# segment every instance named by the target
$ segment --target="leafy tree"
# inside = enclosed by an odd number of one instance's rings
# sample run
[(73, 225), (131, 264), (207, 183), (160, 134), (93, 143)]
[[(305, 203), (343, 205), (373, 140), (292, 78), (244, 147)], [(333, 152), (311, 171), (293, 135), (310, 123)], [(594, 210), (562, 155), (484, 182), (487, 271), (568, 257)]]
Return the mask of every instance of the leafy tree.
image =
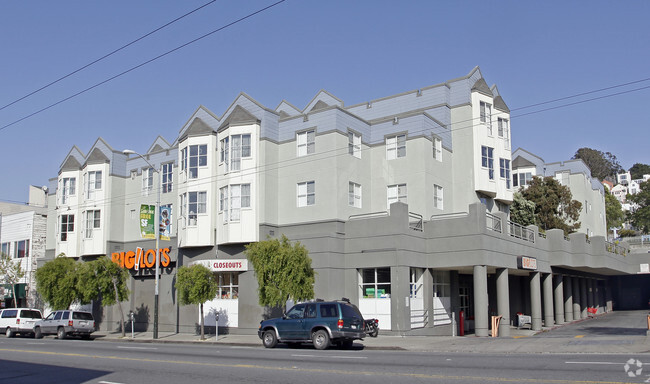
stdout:
[(215, 298), (218, 291), (218, 284), (213, 273), (203, 265), (197, 264), (190, 266), (182, 266), (178, 269), (177, 276), (177, 281), (175, 285), (179, 295), (179, 301), (181, 305), (194, 305), (198, 304), (200, 307), (200, 324), (201, 340), (204, 340), (204, 315), (203, 304), (207, 301)]
[(650, 174), (650, 165), (639, 163), (635, 163), (629, 170), (632, 179), (642, 179), (644, 174)]
[(81, 297), (78, 290), (77, 285), (78, 275), (77, 271), (80, 265), (74, 260), (65, 256), (64, 253), (60, 255), (37, 269), (35, 276), (38, 291), (46, 303), (55, 310), (60, 309), (67, 309), (73, 302)]
[(311, 259), (306, 248), (298, 242), (292, 244), (286, 236), (282, 235), (281, 239), (275, 239), (267, 238), (267, 240), (248, 244), (246, 248), (247, 257), (253, 265), (258, 282), (258, 293), (260, 305), (264, 306), (279, 307), (284, 306), (287, 300), (303, 301), (314, 298), (313, 285), (315, 281), (315, 273), (311, 265)]
[(521, 192), (515, 192), (513, 195), (513, 202), (510, 208), (510, 220), (523, 226), (526, 226), (535, 224), (535, 203), (524, 198)]
[(528, 187), (522, 190), (522, 196), (527, 200), (535, 203), (535, 216), (536, 224), (541, 228), (546, 229), (562, 229), (566, 235), (579, 229), (581, 223), (577, 221), (583, 204), (573, 199), (569, 188), (560, 184), (554, 177), (540, 177), (534, 176), (531, 181)]
[(606, 216), (607, 228), (617, 228), (621, 226), (625, 218), (625, 214), (622, 208), (621, 203), (617, 200), (615, 196), (608, 192), (605, 192), (605, 202)]
[(629, 195), (628, 193), (627, 200), (637, 205), (636, 208), (630, 215), (632, 225), (646, 234), (650, 231), (650, 181), (640, 183), (640, 190), (637, 194)]
[(16, 262), (8, 255), (3, 252), (0, 256), (0, 281), (3, 284), (10, 284), (12, 288), (13, 295), (14, 301), (14, 307), (17, 307), (17, 302), (15, 286), (25, 276), (25, 272), (21, 269), (20, 261)]
[(130, 280), (130, 273), (107, 257), (101, 257), (96, 260), (84, 263), (79, 266), (78, 271), (77, 288), (80, 295), (79, 301), (83, 304), (89, 303), (93, 300), (97, 300), (101, 299), (104, 305), (112, 305), (117, 304), (121, 315), (121, 325), (122, 337), (125, 337), (124, 316), (123, 308), (120, 303), (128, 298), (129, 290), (126, 283)]
[(572, 159), (581, 159), (584, 161), (591, 171), (592, 176), (597, 178), (600, 180), (604, 180), (607, 178), (615, 178), (617, 173), (620, 173), (623, 169), (615, 156), (609, 152), (604, 153), (598, 150), (585, 147), (578, 149)]
[(636, 236), (636, 231), (629, 229), (623, 229), (619, 231), (618, 232), (619, 237), (623, 238), (626, 237), (632, 237)]

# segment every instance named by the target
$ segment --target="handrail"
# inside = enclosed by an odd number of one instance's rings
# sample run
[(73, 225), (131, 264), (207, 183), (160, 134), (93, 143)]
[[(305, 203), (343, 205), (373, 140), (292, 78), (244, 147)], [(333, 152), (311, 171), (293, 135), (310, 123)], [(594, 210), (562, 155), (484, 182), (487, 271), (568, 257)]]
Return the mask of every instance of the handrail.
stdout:
[(501, 218), (490, 213), (486, 213), (486, 226), (488, 230), (491, 230), (499, 233), (503, 233), (502, 232)]
[(535, 243), (535, 232), (530, 229), (512, 221), (508, 221), (509, 231), (509, 235), (513, 237), (517, 238), (534, 243)]
[(415, 230), (423, 232), (423, 219), (422, 215), (416, 213), (410, 212), (409, 213), (409, 219), (414, 219), (413, 221), (409, 220), (409, 228)]
[(349, 216), (348, 220), (356, 220), (369, 218), (380, 217), (384, 217), (389, 216), (389, 215), (388, 211), (378, 211), (380, 212), (365, 213), (361, 214), (357, 214)]

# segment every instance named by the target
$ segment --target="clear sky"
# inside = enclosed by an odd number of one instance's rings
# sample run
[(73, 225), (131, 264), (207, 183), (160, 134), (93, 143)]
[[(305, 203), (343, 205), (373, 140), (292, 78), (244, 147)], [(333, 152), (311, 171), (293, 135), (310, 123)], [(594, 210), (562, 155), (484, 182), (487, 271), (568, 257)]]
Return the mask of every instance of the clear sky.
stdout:
[[(219, 0), (128, 48), (24, 100), (0, 110), (0, 149), (0, 201), (26, 202), (29, 185), (47, 185), (50, 178), (56, 177), (61, 163), (75, 144), (85, 154), (100, 136), (117, 151), (127, 148), (144, 153), (159, 134), (172, 144), (185, 122), (200, 104), (220, 117), (241, 91), (273, 110), (284, 98), (301, 110), (322, 88), (351, 105), (439, 83), (468, 74), (477, 65), (490, 85), (496, 84), (510, 109), (513, 148), (522, 147), (549, 162), (569, 160), (581, 146), (613, 153), (626, 170), (636, 162), (649, 164), (650, 90), (650, 79), (650, 53), (650, 1), (357, 1), (289, 0), (16, 124), (11, 123), (275, 2)], [(210, 0), (164, 1), (160, 0), (66, 1), (34, 1), (0, 1), (0, 108), (204, 4)], [(631, 82), (636, 84), (526, 109), (530, 105)], [(572, 106), (568, 103), (615, 94), (620, 94)]]

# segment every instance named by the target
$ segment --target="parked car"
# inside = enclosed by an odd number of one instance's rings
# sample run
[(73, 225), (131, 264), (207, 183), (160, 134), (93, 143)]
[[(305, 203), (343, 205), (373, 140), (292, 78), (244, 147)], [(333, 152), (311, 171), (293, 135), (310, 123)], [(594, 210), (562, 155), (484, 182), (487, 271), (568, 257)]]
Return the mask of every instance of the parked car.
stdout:
[(90, 339), (91, 333), (95, 331), (95, 324), (93, 315), (89, 312), (70, 310), (58, 310), (49, 314), (46, 318), (34, 323), (33, 331), (36, 338), (41, 338), (45, 335), (56, 335), (58, 339), (64, 339), (69, 336), (79, 336), (85, 339)]
[(42, 319), (42, 315), (39, 309), (23, 308), (7, 308), (0, 311), (0, 330), (4, 330), (7, 337), (12, 337), (17, 334), (26, 335), (33, 335), (33, 326), (36, 321)]
[(310, 341), (316, 349), (326, 349), (332, 344), (347, 348), (351, 347), (354, 340), (362, 340), (366, 334), (364, 330), (364, 320), (357, 307), (345, 299), (338, 301), (317, 301), (298, 304), (293, 307), (282, 317), (261, 321), (258, 334), (265, 348), (273, 348), (279, 343), (287, 343), (291, 346)]

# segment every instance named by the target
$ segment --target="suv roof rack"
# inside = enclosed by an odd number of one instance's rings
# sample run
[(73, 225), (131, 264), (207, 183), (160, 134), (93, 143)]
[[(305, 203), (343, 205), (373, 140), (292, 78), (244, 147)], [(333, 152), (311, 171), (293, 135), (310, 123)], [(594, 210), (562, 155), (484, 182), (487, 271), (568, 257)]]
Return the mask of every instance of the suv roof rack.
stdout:
[(350, 299), (345, 297), (341, 297), (343, 298), (341, 300), (345, 302), (350, 303)]

